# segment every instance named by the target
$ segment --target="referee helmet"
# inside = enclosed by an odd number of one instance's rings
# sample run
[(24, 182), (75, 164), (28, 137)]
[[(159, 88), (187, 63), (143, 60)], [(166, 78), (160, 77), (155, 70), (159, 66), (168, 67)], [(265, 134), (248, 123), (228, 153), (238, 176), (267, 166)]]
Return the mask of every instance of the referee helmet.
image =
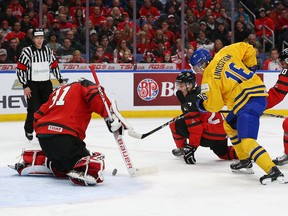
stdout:
[(39, 28), (35, 28), (33, 31), (33, 37), (40, 36), (44, 36), (45, 34), (43, 29)]

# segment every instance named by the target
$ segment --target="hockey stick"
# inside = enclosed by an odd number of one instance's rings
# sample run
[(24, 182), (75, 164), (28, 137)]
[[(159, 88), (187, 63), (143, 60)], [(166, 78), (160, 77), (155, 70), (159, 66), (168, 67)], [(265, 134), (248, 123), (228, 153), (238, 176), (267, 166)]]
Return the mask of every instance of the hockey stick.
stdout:
[[(120, 129), (114, 132), (113, 131), (113, 135), (120, 151), (121, 155), (123, 159), (128, 172), (130, 176), (134, 177), (135, 176), (146, 174), (156, 173), (157, 171), (157, 167), (155, 167), (137, 168), (133, 167), (132, 162), (127, 149), (121, 133), (122, 128), (120, 128)], [(109, 120), (113, 121), (112, 115), (110, 110), (109, 109), (108, 105), (103, 92), (98, 78), (95, 71), (95, 67), (94, 65), (90, 65), (89, 67), (91, 71), (94, 78), (95, 82), (98, 87), (98, 90), (100, 94), (106, 110), (108, 114), (109, 118)]]
[[(270, 117), (281, 118), (285, 118), (288, 116), (286, 116), (275, 114), (265, 113), (265, 112), (261, 115), (264, 116)], [(221, 113), (228, 113), (231, 111), (227, 110), (220, 110)]]
[(174, 118), (167, 122), (152, 130), (146, 133), (142, 134), (138, 133), (132, 129), (128, 131), (128, 135), (137, 139), (143, 139), (148, 136), (149, 136), (154, 133), (158, 131), (167, 126), (176, 121), (184, 118), (188, 113), (184, 114), (181, 114), (181, 115)]

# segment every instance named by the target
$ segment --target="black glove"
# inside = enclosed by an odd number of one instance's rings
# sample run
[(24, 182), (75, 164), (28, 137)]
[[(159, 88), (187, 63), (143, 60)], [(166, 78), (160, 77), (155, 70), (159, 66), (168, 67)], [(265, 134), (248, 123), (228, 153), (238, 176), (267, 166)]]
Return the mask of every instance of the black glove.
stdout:
[(196, 162), (195, 155), (194, 157), (194, 152), (195, 152), (197, 148), (189, 145), (187, 145), (183, 148), (184, 154), (184, 161), (188, 164), (195, 164)]

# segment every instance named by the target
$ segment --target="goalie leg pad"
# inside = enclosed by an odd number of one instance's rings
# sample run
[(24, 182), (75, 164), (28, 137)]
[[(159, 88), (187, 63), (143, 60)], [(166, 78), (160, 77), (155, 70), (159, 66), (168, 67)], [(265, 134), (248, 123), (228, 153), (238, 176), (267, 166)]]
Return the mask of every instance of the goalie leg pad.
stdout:
[(96, 152), (94, 152), (92, 156), (87, 156), (80, 159), (73, 168), (68, 174), (69, 178), (73, 183), (84, 186), (92, 186), (103, 182), (104, 178), (102, 172), (105, 168), (104, 155), (100, 153)]
[(22, 161), (18, 163), (16, 163), (14, 168), (19, 174), (20, 175), (38, 175), (53, 174), (53, 172), (49, 169), (47, 164), (48, 162), (48, 160), (42, 150), (24, 150), (22, 154)]

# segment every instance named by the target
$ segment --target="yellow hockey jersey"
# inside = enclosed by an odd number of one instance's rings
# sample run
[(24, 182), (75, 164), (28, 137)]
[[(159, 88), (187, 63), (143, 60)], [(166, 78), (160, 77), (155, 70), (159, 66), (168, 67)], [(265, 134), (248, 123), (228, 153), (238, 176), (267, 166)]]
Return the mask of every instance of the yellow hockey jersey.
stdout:
[(217, 112), (222, 109), (226, 105), (230, 111), (233, 109), (235, 114), (246, 104), (250, 97), (267, 96), (266, 88), (260, 77), (246, 67), (251, 67), (257, 65), (256, 54), (255, 49), (249, 44), (244, 42), (240, 42), (225, 47), (220, 50), (205, 69), (203, 75), (201, 86), (201, 92), (204, 98), (203, 107), (210, 112)]

